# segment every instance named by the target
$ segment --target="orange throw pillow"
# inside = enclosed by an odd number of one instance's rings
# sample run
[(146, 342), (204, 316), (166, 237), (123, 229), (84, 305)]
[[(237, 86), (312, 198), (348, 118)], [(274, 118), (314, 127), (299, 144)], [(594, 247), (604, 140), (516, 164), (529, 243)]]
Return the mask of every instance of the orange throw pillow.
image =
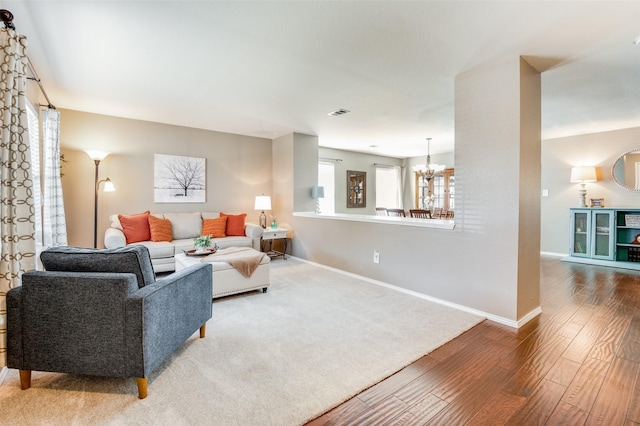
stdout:
[(172, 230), (171, 223), (169, 219), (162, 219), (152, 215), (150, 215), (148, 219), (149, 219), (149, 223), (151, 238), (152, 242), (159, 242), (163, 241), (170, 242), (172, 241)]
[(227, 216), (213, 219), (204, 219), (202, 229), (202, 236), (211, 235), (212, 238), (219, 238), (226, 237)]
[(148, 211), (138, 214), (125, 216), (123, 215), (117, 215), (123, 230), (126, 239), (126, 243), (130, 244), (143, 241), (148, 241), (151, 239), (149, 223), (149, 216), (150, 212)]
[(220, 217), (227, 217), (226, 230), (226, 236), (245, 236), (245, 219), (247, 215), (245, 213), (237, 215), (229, 215), (221, 212)]

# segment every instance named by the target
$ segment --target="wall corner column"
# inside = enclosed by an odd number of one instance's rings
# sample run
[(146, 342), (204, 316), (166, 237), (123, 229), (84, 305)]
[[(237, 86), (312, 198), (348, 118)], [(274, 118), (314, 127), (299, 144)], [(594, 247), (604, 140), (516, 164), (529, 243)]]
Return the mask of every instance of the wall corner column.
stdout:
[(501, 62), (489, 64), (457, 76), (455, 82), (456, 229), (466, 235), (467, 244), (465, 251), (473, 254), (473, 264), (476, 269), (472, 274), (480, 281), (474, 286), (486, 287), (488, 295), (498, 296), (504, 305), (502, 315), (516, 322), (540, 307), (540, 237), (541, 91), (540, 74), (521, 57), (513, 57)]

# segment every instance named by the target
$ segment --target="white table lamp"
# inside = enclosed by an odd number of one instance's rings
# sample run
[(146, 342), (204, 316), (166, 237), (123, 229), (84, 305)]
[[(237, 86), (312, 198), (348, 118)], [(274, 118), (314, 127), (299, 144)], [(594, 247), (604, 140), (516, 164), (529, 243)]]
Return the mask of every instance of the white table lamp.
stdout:
[(261, 213), (259, 219), (260, 226), (263, 228), (266, 228), (266, 219), (265, 210), (271, 210), (271, 203), (270, 196), (261, 195), (255, 197), (255, 201), (254, 208), (256, 210), (261, 210)]
[(596, 167), (592, 166), (580, 166), (578, 167), (573, 167), (571, 171), (571, 177), (570, 181), (573, 183), (580, 183), (581, 187), (579, 191), (579, 200), (580, 202), (579, 207), (586, 207), (586, 189), (585, 185), (589, 182), (597, 182), (597, 174)]

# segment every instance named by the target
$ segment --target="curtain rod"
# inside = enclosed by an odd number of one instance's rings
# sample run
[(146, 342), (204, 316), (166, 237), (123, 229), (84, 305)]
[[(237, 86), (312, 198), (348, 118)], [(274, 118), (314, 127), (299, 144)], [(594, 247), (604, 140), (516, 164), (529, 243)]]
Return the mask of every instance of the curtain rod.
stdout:
[(372, 166), (377, 167), (390, 168), (401, 167), (401, 168), (404, 166), (398, 166), (386, 164), (380, 163), (373, 163)]
[(35, 81), (38, 85), (47, 102), (47, 105), (40, 105), (42, 106), (46, 106), (51, 109), (56, 109), (54, 105), (51, 102), (44, 88), (38, 75), (29, 58), (27, 56), (27, 64), (29, 69), (33, 75), (35, 77), (27, 77), (28, 81), (29, 80)]
[(335, 158), (319, 157), (319, 160), (331, 161), (338, 162), (342, 162), (343, 160), (339, 158)]
[[(47, 105), (41, 105), (55, 110), (55, 106), (51, 102), (34, 67), (29, 58), (27, 56), (27, 66), (34, 77), (27, 77), (28, 80), (36, 81), (40, 90), (44, 96), (47, 102)], [(4, 24), (6, 29), (16, 30), (15, 26), (13, 23), (13, 14), (9, 11), (5, 9), (0, 9), (0, 19)]]
[(5, 9), (0, 9), (0, 18), (4, 24), (6, 28), (14, 30), (16, 29), (12, 22), (13, 20), (13, 14), (9, 11)]

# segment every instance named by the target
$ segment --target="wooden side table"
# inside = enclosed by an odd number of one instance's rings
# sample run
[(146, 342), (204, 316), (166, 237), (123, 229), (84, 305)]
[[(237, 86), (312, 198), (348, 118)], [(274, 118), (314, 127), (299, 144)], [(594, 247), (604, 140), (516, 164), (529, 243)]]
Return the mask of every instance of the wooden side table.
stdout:
[[(288, 242), (286, 236), (290, 229), (278, 228), (271, 228), (267, 227), (269, 228), (264, 229), (263, 234), (261, 240), (261, 251), (265, 252), (270, 258), (283, 257), (286, 261), (286, 254), (287, 246)], [(283, 240), (284, 247), (282, 252), (277, 251), (273, 250), (273, 244), (274, 240)], [(268, 251), (266, 248), (266, 242), (268, 242)]]

